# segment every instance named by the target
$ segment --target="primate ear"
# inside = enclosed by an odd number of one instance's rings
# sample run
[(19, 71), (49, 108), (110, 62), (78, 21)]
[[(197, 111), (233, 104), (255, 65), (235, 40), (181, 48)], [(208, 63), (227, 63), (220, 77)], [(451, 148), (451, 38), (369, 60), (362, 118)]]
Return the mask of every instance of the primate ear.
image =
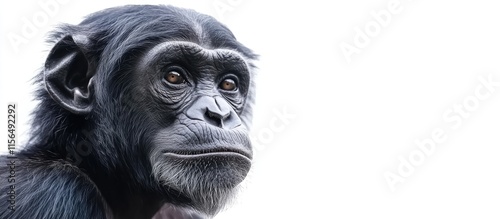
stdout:
[(75, 114), (82, 115), (88, 114), (92, 111), (93, 107), (92, 101), (94, 86), (92, 78), (95, 73), (95, 67), (89, 65), (89, 61), (86, 56), (90, 42), (87, 36), (79, 35), (67, 36), (62, 39), (53, 47), (48, 56), (45, 64), (44, 73), (44, 80), (46, 88), (53, 99), (64, 108)]

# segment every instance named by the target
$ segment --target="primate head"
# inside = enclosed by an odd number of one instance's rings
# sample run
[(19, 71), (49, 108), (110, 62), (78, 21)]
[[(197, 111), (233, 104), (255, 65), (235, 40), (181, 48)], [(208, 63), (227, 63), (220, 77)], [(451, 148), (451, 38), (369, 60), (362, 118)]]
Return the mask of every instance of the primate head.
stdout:
[[(138, 197), (145, 193), (151, 199), (190, 207), (213, 216), (231, 196), (235, 188), (246, 176), (251, 166), (252, 152), (248, 131), (251, 120), (251, 106), (254, 100), (254, 63), (256, 56), (253, 52), (238, 42), (229, 29), (211, 17), (188, 10), (167, 6), (125, 6), (105, 10), (90, 15), (78, 25), (64, 25), (52, 34), (51, 38), (55, 45), (49, 54), (43, 71), (39, 78), (40, 86), (38, 96), (41, 102), (35, 114), (32, 142), (53, 144), (48, 150), (64, 159), (70, 159), (89, 175), (101, 192), (111, 208), (122, 206), (120, 197)], [(127, 195), (116, 195), (126, 190)], [(83, 155), (79, 151), (89, 152)]]

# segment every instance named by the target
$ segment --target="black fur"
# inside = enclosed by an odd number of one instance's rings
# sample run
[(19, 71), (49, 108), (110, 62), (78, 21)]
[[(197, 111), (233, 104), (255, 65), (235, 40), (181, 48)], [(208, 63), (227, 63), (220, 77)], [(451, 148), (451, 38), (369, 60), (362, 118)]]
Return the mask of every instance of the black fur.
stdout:
[[(151, 218), (163, 204), (168, 203), (178, 206), (200, 210), (188, 197), (180, 191), (166, 187), (158, 182), (155, 178), (150, 160), (150, 149), (144, 145), (152, 145), (154, 141), (149, 133), (156, 133), (157, 126), (149, 124), (145, 121), (151, 121), (142, 110), (156, 108), (155, 104), (134, 96), (138, 89), (131, 78), (138, 59), (159, 43), (171, 41), (183, 41), (195, 43), (206, 49), (221, 48), (235, 51), (242, 55), (248, 63), (253, 77), (253, 61), (257, 58), (255, 54), (238, 42), (229, 30), (211, 17), (189, 10), (166, 6), (137, 5), (111, 8), (90, 15), (78, 25), (63, 25), (50, 35), (50, 42), (59, 45), (73, 45), (71, 35), (74, 39), (84, 35), (86, 40), (81, 52), (87, 61), (85, 68), (89, 72), (93, 72), (92, 110), (88, 113), (79, 114), (66, 109), (51, 96), (46, 88), (43, 71), (35, 78), (37, 87), (36, 96), (39, 104), (33, 113), (32, 128), (27, 145), (16, 154), (15, 211), (9, 210), (6, 204), (8, 187), (2, 186), (0, 196), (0, 218)], [(250, 124), (254, 85), (252, 79), (246, 101), (239, 115), (247, 129)], [(9, 167), (3, 164), (11, 161), (5, 156), (1, 156), (0, 174), (2, 179), (6, 179), (9, 173)], [(45, 67), (50, 68), (59, 50), (74, 49), (68, 47), (54, 48)], [(215, 206), (210, 212), (201, 212), (207, 215), (215, 214), (222, 206)], [(73, 67), (78, 70), (85, 67), (79, 65)]]

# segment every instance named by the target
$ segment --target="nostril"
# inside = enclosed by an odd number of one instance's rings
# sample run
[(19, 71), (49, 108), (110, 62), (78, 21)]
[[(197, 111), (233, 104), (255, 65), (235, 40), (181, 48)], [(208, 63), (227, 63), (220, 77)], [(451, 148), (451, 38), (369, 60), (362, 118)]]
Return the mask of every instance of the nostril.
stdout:
[(228, 118), (230, 114), (229, 112), (223, 115), (224, 114), (220, 113), (213, 112), (209, 110), (207, 110), (207, 113), (210, 118), (216, 118), (214, 119), (224, 120)]
[(207, 110), (205, 114), (205, 122), (207, 122), (209, 124), (219, 127), (223, 128), (223, 120), (220, 115), (212, 112), (208, 110)]

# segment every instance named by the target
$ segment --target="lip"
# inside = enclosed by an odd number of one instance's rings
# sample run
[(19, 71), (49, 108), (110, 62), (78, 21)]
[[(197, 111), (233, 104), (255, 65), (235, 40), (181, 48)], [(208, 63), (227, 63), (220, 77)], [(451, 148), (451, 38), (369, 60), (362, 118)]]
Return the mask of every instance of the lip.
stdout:
[(253, 159), (251, 154), (241, 150), (232, 149), (220, 148), (221, 149), (217, 149), (195, 150), (188, 150), (168, 151), (164, 151), (162, 152), (166, 155), (175, 155), (176, 157), (183, 158), (194, 158), (198, 157), (217, 156), (239, 156), (247, 159), (249, 160)]

